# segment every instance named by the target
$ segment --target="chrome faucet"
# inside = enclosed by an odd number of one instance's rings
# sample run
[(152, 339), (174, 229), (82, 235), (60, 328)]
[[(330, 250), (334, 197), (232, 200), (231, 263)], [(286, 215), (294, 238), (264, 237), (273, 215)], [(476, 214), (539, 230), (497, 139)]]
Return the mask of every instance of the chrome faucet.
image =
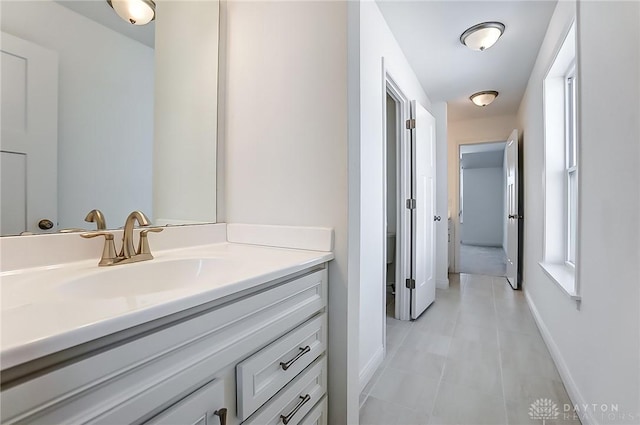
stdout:
[[(134, 225), (137, 221), (140, 226), (146, 227), (151, 224), (145, 214), (139, 211), (133, 211), (126, 219), (123, 232), (122, 245), (119, 255), (116, 252), (113, 234), (104, 230), (99, 230), (95, 232), (84, 233), (80, 235), (85, 238), (92, 238), (98, 236), (105, 236), (105, 244), (102, 257), (99, 263), (100, 266), (109, 266), (119, 264), (125, 264), (153, 259), (149, 246), (147, 236), (149, 232), (160, 232), (164, 229), (157, 227), (149, 227), (140, 231), (139, 242), (137, 250), (134, 247)], [(96, 220), (100, 228), (100, 218), (96, 214)], [(104, 226), (104, 218), (102, 215), (102, 223)]]

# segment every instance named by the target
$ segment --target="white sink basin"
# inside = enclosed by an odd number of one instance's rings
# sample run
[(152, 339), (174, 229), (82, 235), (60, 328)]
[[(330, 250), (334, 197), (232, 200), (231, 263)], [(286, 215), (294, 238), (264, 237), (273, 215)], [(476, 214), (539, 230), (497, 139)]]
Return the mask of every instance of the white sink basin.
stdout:
[(229, 261), (218, 258), (186, 258), (161, 261), (154, 260), (124, 265), (119, 265), (101, 268), (96, 272), (67, 281), (56, 288), (58, 293), (65, 296), (88, 298), (111, 298), (135, 296), (182, 289), (186, 287), (210, 283), (212, 277), (215, 277), (221, 266), (224, 262), (228, 266)]

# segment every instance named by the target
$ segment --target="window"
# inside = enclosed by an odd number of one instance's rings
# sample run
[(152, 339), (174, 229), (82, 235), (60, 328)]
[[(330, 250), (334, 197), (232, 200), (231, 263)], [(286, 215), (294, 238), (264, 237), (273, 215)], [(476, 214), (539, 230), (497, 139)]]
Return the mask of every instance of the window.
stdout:
[(575, 267), (577, 262), (578, 220), (578, 152), (579, 146), (578, 121), (579, 77), (576, 68), (575, 23), (569, 30), (544, 80), (544, 169), (545, 173), (544, 238), (544, 257), (540, 264), (550, 278), (573, 298), (579, 299), (578, 288), (575, 277)]
[(565, 163), (566, 195), (566, 225), (565, 229), (566, 243), (566, 255), (565, 259), (568, 264), (575, 267), (576, 240), (577, 232), (577, 135), (576, 92), (577, 82), (575, 74), (575, 62), (565, 78), (565, 145)]

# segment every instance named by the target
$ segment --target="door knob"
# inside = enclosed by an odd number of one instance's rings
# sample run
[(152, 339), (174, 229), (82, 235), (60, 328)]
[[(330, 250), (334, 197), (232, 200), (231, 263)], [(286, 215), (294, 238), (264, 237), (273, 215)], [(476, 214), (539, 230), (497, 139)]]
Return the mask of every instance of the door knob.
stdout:
[(53, 228), (54, 227), (54, 223), (51, 220), (47, 219), (41, 219), (38, 223), (38, 227), (42, 230), (49, 230)]

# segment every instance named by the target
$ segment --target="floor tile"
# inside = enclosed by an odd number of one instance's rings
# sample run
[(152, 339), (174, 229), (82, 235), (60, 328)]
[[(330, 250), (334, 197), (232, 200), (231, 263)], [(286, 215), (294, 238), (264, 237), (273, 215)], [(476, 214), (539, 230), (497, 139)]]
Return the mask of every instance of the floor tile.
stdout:
[(508, 373), (512, 375), (535, 375), (560, 381), (561, 380), (551, 356), (547, 353), (532, 351), (528, 351), (521, 347), (509, 352), (501, 351), (501, 359), (503, 374)]
[(395, 425), (396, 420), (404, 409), (390, 402), (378, 399), (373, 396), (369, 396), (360, 410), (360, 419), (359, 423), (362, 425)]
[(429, 415), (415, 411), (406, 409), (403, 409), (399, 414), (397, 420), (396, 425), (429, 425)]
[(408, 334), (412, 327), (410, 326), (405, 326), (387, 325), (386, 331), (386, 335), (387, 351), (391, 350), (393, 351), (396, 347), (400, 346)]
[(390, 361), (390, 366), (392, 366), (396, 369), (411, 374), (417, 374), (432, 380), (438, 381), (441, 377), (445, 360), (445, 356), (440, 356), (433, 354), (421, 352), (413, 352), (407, 349), (407, 350), (399, 349)]
[(493, 276), (489, 275), (475, 274), (468, 274), (465, 283), (465, 288), (472, 286), (476, 286), (491, 287), (493, 280)]
[(454, 424), (495, 425), (506, 424), (506, 415), (504, 402), (501, 395), (488, 395), (463, 385), (443, 382), (438, 392), (431, 420), (431, 424)]
[(556, 403), (563, 404), (568, 402), (565, 390), (561, 382), (557, 380), (543, 376), (536, 375), (534, 370), (529, 374), (519, 374), (509, 370), (503, 370), (503, 380), (505, 399), (511, 401), (524, 401), (531, 403), (538, 399), (547, 399), (554, 400)]
[(390, 367), (387, 367), (372, 389), (370, 396), (413, 410), (428, 414), (432, 408), (436, 393), (439, 381), (439, 377), (434, 379), (429, 376), (414, 372), (408, 372)]
[(401, 349), (407, 349), (413, 352), (424, 352), (443, 356), (447, 356), (452, 337), (447, 335), (441, 335), (437, 333), (423, 330), (419, 328), (413, 328), (409, 333), (402, 344)]
[(498, 332), (497, 328), (482, 326), (478, 326), (474, 324), (461, 323), (457, 323), (453, 336), (457, 338), (478, 342), (489, 343), (497, 346), (498, 342)]
[(469, 311), (462, 308), (457, 318), (457, 324), (480, 326), (478, 327), (484, 327), (494, 329), (498, 329), (498, 320), (496, 316), (495, 312), (490, 312), (488, 311), (482, 312), (478, 310)]
[(428, 316), (424, 314), (414, 322), (416, 328), (426, 332), (433, 332), (442, 335), (453, 335), (457, 318), (457, 314), (445, 315)]
[(497, 314), (498, 327), (501, 329), (531, 334), (539, 333), (539, 331), (532, 316), (528, 312), (510, 311), (502, 311), (498, 309)]
[(492, 298), (489, 303), (479, 301), (478, 299), (465, 298), (461, 303), (460, 310), (460, 314), (467, 315), (481, 316), (485, 316), (489, 318), (494, 321), (496, 317), (496, 312), (494, 304)]
[(447, 382), (479, 391), (487, 392), (496, 396), (502, 396), (502, 384), (500, 366), (498, 359), (487, 359), (483, 362), (476, 359), (452, 358), (448, 358), (445, 363), (442, 381)]
[(522, 351), (529, 352), (531, 351), (550, 356), (549, 352), (540, 334), (530, 333), (524, 333), (498, 329), (498, 333), (501, 353), (517, 355)]

